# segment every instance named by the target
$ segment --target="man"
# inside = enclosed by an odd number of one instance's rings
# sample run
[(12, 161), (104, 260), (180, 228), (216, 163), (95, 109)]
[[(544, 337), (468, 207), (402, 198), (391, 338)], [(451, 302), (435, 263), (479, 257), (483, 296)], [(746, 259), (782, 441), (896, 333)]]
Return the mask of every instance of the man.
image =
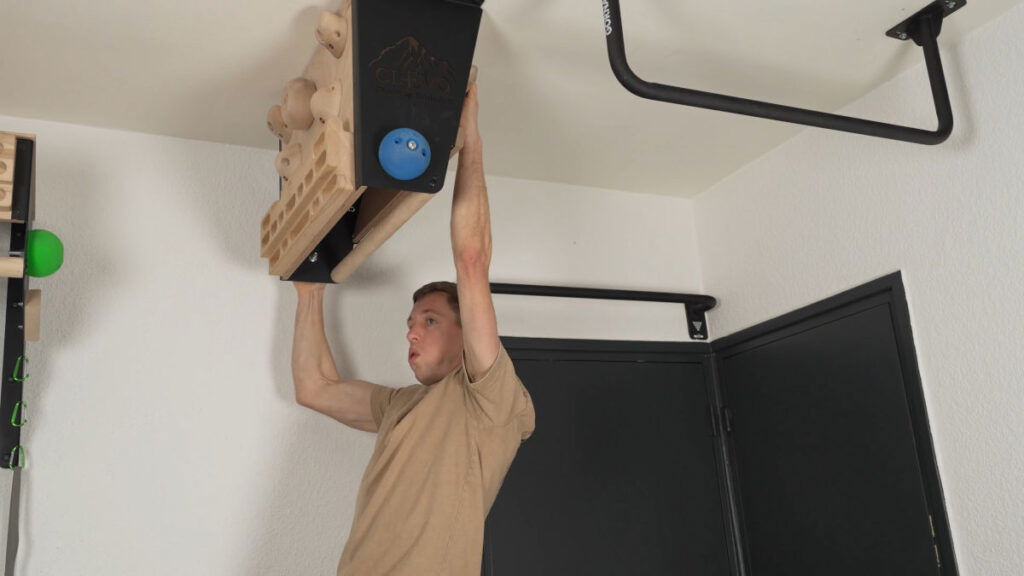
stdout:
[(483, 169), (481, 138), (478, 132), (476, 86), (472, 85), (466, 97), (461, 121), (466, 140), (459, 156), (451, 216), (451, 240), (458, 283), (431, 283), (417, 290), (408, 323), (409, 364), (420, 384), (398, 389), (342, 378), (333, 363), (323, 327), (323, 285), (296, 283), (298, 298), (292, 363), (297, 402), (357, 429), (379, 433), (376, 446), (361, 483), (351, 532), (339, 563), (338, 576), (480, 576), (484, 521), (520, 445), (534, 430), (534, 406), (499, 339), (489, 283), (491, 248), (490, 218)]

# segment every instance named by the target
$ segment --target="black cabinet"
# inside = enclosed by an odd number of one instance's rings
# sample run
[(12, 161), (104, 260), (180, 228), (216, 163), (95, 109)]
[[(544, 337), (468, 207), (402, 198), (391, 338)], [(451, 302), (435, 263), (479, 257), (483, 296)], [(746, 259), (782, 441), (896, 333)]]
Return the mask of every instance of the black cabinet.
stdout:
[(957, 575), (915, 355), (901, 277), (898, 273), (711, 343), (672, 343), (502, 339), (537, 407), (537, 431), (523, 446), (488, 517), (483, 572), (487, 576), (597, 575), (902, 576)]

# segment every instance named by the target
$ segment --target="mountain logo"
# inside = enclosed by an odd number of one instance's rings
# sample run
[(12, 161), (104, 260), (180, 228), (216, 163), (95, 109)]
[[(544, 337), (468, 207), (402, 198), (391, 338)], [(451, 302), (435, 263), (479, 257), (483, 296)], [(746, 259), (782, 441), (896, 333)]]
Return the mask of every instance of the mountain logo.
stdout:
[(370, 62), (370, 68), (378, 89), (391, 93), (397, 93), (411, 97), (438, 100), (449, 100), (453, 98), (452, 93), (456, 75), (448, 62), (439, 60), (429, 54), (416, 38), (408, 36), (382, 51), (377, 58)]

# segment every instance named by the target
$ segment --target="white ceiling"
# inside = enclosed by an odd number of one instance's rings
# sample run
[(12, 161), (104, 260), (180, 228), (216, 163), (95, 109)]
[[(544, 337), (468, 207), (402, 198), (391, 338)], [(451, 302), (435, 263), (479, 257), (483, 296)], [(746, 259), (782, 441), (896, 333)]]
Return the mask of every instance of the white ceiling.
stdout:
[[(285, 82), (301, 73), (315, 45), (313, 30), (321, 9), (338, 10), (342, 1), (256, 0), (105, 0), (99, 3), (67, 0), (0, 0), (0, 114), (36, 118), (275, 149), (278, 143), (265, 127), (266, 109), (278, 102)], [(693, 196), (777, 145), (803, 128), (764, 120), (643, 100), (627, 92), (613, 77), (607, 57), (600, 0), (487, 0), (475, 59), (480, 68), (481, 118), (490, 174), (638, 192)], [(925, 5), (928, 0), (873, 0), (869, 2), (822, 2), (818, 0), (622, 0), (624, 28), (630, 65), (644, 80), (833, 112), (923, 59), (918, 46), (884, 37), (885, 31)], [(1022, 0), (970, 0), (966, 7), (945, 22), (939, 46), (948, 46), (969, 31), (999, 16)], [(907, 111), (935, 128), (926, 86), (918, 111)]]

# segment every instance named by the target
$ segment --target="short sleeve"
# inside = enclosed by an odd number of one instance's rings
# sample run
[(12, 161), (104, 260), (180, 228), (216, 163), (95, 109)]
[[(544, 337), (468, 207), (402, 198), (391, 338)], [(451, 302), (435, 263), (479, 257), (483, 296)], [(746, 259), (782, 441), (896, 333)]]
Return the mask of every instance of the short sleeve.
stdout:
[(500, 346), (498, 355), (492, 366), (475, 382), (470, 382), (466, 370), (462, 371), (463, 383), (470, 392), (470, 397), (477, 411), (487, 425), (508, 425), (515, 421), (526, 429), (522, 430), (525, 439), (533, 432), (533, 405), (529, 393), (516, 374), (514, 366), (504, 346)]
[(403, 399), (411, 395), (415, 395), (420, 387), (415, 385), (402, 388), (393, 388), (374, 384), (370, 400), (372, 417), (379, 430), (389, 409), (396, 404), (400, 404)]

